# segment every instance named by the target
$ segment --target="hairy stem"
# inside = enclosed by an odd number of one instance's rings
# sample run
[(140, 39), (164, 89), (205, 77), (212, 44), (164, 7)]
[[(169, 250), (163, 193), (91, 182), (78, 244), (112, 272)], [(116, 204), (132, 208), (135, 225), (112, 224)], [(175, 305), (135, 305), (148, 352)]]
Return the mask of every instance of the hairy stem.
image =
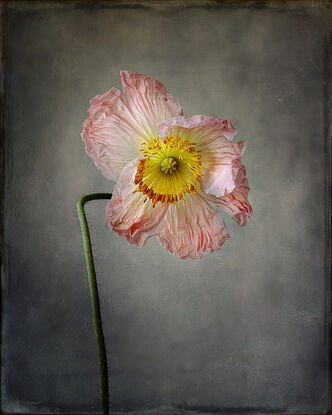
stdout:
[(83, 196), (77, 203), (77, 211), (82, 233), (83, 243), (90, 290), (91, 301), (93, 322), (98, 351), (100, 380), (101, 404), (103, 415), (109, 415), (109, 401), (108, 378), (108, 370), (107, 357), (101, 317), (100, 304), (94, 261), (88, 224), (83, 206), (88, 202), (94, 200), (106, 199), (110, 200), (113, 194), (107, 193), (96, 193)]

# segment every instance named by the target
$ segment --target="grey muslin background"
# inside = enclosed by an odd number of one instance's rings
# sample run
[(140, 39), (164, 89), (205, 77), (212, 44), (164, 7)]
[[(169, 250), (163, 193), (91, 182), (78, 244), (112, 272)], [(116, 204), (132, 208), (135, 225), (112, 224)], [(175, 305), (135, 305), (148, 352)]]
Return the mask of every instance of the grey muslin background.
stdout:
[(198, 261), (181, 260), (164, 251), (153, 238), (142, 249), (130, 246), (108, 229), (104, 213), (106, 201), (91, 202), (87, 207), (95, 254), (110, 368), (111, 410), (120, 411), (176, 408), (203, 411), (229, 411), (322, 412), (328, 410), (328, 218), (328, 53), (329, 19), (327, 6), (317, 2), (260, 5), (201, 3), (128, 4), (11, 2), (4, 7), (5, 246), (2, 360), (2, 409), (7, 412), (91, 412), (99, 410), (98, 366), (81, 238), (75, 203), (82, 194), (113, 191), (114, 183), (105, 179), (86, 155), (80, 134), (90, 98), (114, 86), (120, 87), (119, 70), (124, 69), (145, 73), (163, 82), (184, 108), (185, 115), (204, 114), (230, 119), (239, 132), (237, 138), (249, 141), (243, 163), (247, 166), (253, 215), (250, 225), (241, 229), (227, 214), (222, 214), (231, 237), (222, 249)]

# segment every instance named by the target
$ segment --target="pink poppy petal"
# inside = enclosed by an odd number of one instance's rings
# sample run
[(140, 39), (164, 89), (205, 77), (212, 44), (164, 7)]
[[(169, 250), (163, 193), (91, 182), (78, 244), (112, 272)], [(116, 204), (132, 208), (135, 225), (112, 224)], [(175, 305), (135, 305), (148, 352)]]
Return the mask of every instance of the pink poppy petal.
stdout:
[(113, 88), (104, 94), (95, 96), (90, 102), (89, 117), (83, 124), (83, 130), (81, 136), (85, 144), (85, 149), (88, 155), (92, 158), (96, 165), (102, 172), (106, 178), (116, 181), (119, 177), (122, 170), (130, 161), (140, 156), (139, 148), (141, 143), (145, 138), (139, 126), (124, 103), (124, 99), (120, 91), (115, 88)]
[(210, 116), (200, 115), (195, 115), (189, 118), (185, 118), (184, 116), (174, 117), (164, 122), (159, 125), (159, 133), (162, 138), (172, 133), (172, 127), (181, 127), (184, 129), (195, 129), (192, 133), (197, 141), (202, 141), (207, 134), (211, 138), (215, 137), (216, 139), (226, 141), (232, 141), (237, 132), (230, 121), (219, 118), (215, 118)]
[(242, 164), (235, 179), (236, 186), (234, 191), (225, 196), (217, 198), (218, 197), (212, 197), (213, 202), (222, 209), (233, 217), (240, 226), (244, 226), (248, 224), (252, 214), (252, 208), (248, 200), (248, 193), (250, 189), (248, 185), (248, 181), (246, 177), (246, 169)]
[(182, 115), (183, 111), (180, 105), (174, 97), (170, 94), (162, 83), (154, 79), (143, 74), (126, 71), (121, 71), (120, 73), (124, 96), (128, 107), (132, 115), (139, 123), (147, 138), (152, 139), (158, 137), (158, 125), (172, 117)]
[(202, 172), (202, 188), (205, 193), (221, 197), (233, 191), (236, 185), (235, 180), (241, 165), (241, 160), (246, 146), (246, 142), (221, 143), (217, 141), (215, 141), (200, 147), (204, 158)]
[(230, 142), (237, 132), (229, 121), (201, 115), (197, 115), (190, 118), (180, 117), (173, 118), (163, 123), (159, 126), (159, 130), (161, 137), (178, 135), (185, 139), (195, 143), (197, 149), (201, 150), (202, 164), (202, 179), (201, 181), (202, 189), (205, 193), (214, 195), (218, 197), (223, 196), (233, 191), (235, 187), (235, 178), (238, 172), (243, 154), (245, 150), (246, 143), (242, 141), (240, 142)]
[(86, 151), (106, 178), (116, 181), (119, 177), (122, 170), (130, 161), (140, 156), (140, 150), (142, 142), (158, 136), (158, 124), (170, 118), (182, 114), (182, 109), (174, 97), (168, 93), (164, 85), (158, 81), (144, 75), (127, 71), (120, 72), (123, 89), (123, 94), (116, 88), (112, 88), (104, 94), (98, 95), (90, 101), (89, 117), (83, 124), (83, 131), (81, 136), (86, 146)]
[(196, 259), (201, 259), (207, 252), (212, 252), (220, 248), (229, 237), (222, 219), (220, 215), (214, 207), (200, 194), (189, 194), (185, 196), (186, 203), (179, 201), (174, 205), (170, 205), (163, 220), (158, 229), (158, 234), (157, 238), (160, 244), (167, 250), (183, 259), (187, 258)]
[(144, 246), (148, 238), (156, 235), (158, 226), (164, 217), (167, 210), (167, 204), (157, 203), (154, 209), (150, 198), (144, 203), (146, 196), (139, 192), (133, 193), (137, 187), (133, 183), (137, 168), (138, 158), (127, 165), (123, 170), (115, 187), (112, 198), (108, 203), (106, 209), (107, 220), (110, 226), (119, 236), (123, 236), (127, 239), (128, 243), (139, 246)]

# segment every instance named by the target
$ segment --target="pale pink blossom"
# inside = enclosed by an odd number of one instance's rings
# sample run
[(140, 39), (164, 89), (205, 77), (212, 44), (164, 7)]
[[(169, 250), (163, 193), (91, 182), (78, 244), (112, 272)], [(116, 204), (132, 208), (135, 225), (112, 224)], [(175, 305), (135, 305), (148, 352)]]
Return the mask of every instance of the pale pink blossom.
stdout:
[(120, 236), (124, 236), (130, 244), (142, 246), (154, 235), (165, 249), (181, 258), (197, 259), (220, 248), (229, 236), (221, 216), (215, 208), (219, 207), (233, 217), (240, 226), (248, 224), (252, 211), (248, 198), (249, 187), (242, 159), (246, 142), (231, 142), (237, 132), (229, 121), (204, 115), (197, 115), (185, 119), (181, 106), (160, 82), (142, 74), (121, 70), (122, 92), (112, 87), (107, 93), (94, 97), (90, 102), (89, 117), (83, 124), (82, 138), (85, 143), (86, 151), (106, 178), (116, 181), (115, 189), (106, 209), (107, 220), (111, 228)]

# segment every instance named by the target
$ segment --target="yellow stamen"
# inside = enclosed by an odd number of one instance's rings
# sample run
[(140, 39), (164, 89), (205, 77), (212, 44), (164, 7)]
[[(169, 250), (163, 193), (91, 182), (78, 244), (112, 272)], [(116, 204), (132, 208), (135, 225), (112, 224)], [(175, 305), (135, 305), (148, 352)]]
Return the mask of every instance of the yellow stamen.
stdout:
[(135, 184), (139, 187), (135, 190), (144, 193), (153, 203), (153, 207), (157, 202), (174, 204), (179, 200), (185, 201), (183, 196), (187, 193), (196, 193), (201, 180), (201, 157), (198, 150), (195, 149), (195, 143), (190, 142), (178, 136), (174, 137), (158, 138), (143, 144), (142, 152), (145, 157), (139, 161), (135, 178)]

